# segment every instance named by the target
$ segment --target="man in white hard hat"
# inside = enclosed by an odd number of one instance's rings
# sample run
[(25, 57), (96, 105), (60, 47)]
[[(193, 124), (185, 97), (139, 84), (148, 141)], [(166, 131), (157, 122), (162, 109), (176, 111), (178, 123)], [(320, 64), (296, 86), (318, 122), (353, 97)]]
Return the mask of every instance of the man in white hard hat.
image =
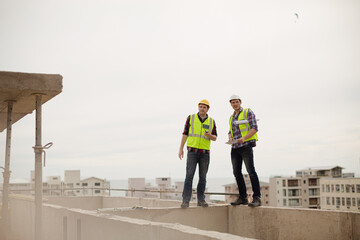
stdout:
[[(233, 173), (236, 179), (239, 191), (239, 197), (236, 201), (231, 203), (231, 205), (247, 205), (251, 207), (256, 207), (261, 205), (261, 197), (259, 180), (254, 166), (253, 147), (256, 146), (256, 142), (258, 139), (257, 135), (258, 127), (255, 115), (251, 109), (245, 109), (241, 107), (241, 98), (237, 95), (232, 95), (230, 98), (230, 102), (231, 106), (234, 110), (234, 112), (231, 116), (229, 121), (230, 129), (228, 136), (229, 138), (229, 142), (233, 142), (231, 152), (231, 158), (233, 169)], [(251, 182), (253, 193), (252, 202), (248, 204), (248, 197), (246, 189), (246, 186), (242, 172), (242, 164), (244, 161)], [(248, 123), (237, 124), (236, 121), (247, 120)]]
[(204, 99), (199, 102), (198, 107), (199, 113), (191, 115), (187, 118), (181, 141), (180, 147), (178, 155), (181, 161), (184, 155), (183, 147), (187, 141), (187, 146), (188, 154), (187, 152), (186, 174), (183, 192), (182, 195), (183, 201), (180, 208), (188, 208), (192, 195), (192, 188), (193, 178), (196, 170), (196, 166), (199, 165), (199, 181), (197, 187), (197, 194), (198, 206), (207, 207), (208, 205), (205, 200), (206, 177), (208, 170), (210, 159), (210, 145), (211, 141), (216, 141), (217, 135), (215, 121), (207, 115), (210, 105), (208, 100)]

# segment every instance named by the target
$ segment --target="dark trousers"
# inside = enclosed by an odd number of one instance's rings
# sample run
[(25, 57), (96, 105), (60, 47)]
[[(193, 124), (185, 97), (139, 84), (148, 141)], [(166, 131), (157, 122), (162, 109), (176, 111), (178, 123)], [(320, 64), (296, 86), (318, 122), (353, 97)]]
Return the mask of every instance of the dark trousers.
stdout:
[(182, 194), (183, 200), (183, 202), (190, 202), (192, 194), (192, 191), (193, 179), (197, 165), (199, 165), (199, 181), (197, 187), (197, 195), (198, 201), (200, 201), (205, 200), (205, 196), (204, 194), (206, 186), (206, 176), (208, 171), (209, 163), (210, 158), (209, 153), (191, 152), (188, 152), (187, 156), (186, 175), (183, 192)]
[(232, 148), (231, 153), (231, 157), (233, 169), (233, 173), (236, 179), (237, 184), (239, 189), (239, 194), (241, 198), (247, 198), (246, 186), (242, 172), (242, 163), (244, 162), (248, 173), (250, 178), (251, 183), (253, 192), (253, 197), (258, 196), (256, 197), (261, 197), (259, 180), (257, 174), (255, 170), (253, 158), (253, 151), (252, 147), (249, 143), (248, 145), (238, 148)]

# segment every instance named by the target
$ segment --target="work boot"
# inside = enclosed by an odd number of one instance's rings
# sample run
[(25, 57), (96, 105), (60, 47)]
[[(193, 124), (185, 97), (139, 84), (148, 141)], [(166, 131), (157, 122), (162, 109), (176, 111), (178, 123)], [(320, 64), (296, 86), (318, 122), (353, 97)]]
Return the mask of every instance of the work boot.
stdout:
[(253, 196), (253, 201), (247, 205), (250, 207), (256, 207), (261, 206), (261, 201), (260, 197), (255, 196), (254, 198)]
[(247, 198), (243, 198), (239, 197), (235, 202), (231, 202), (231, 205), (248, 205), (248, 200)]
[(181, 208), (183, 208), (184, 209), (189, 207), (189, 202), (184, 202), (181, 204)]
[(197, 206), (206, 207), (208, 207), (208, 203), (204, 200), (200, 201), (197, 203)]

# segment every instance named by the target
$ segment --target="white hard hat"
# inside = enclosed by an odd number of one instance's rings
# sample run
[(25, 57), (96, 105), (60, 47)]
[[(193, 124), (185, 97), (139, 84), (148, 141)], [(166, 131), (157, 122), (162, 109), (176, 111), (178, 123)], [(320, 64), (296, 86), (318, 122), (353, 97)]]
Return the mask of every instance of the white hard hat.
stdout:
[(233, 100), (237, 99), (241, 101), (240, 97), (237, 95), (233, 95), (231, 96), (229, 101), (231, 102)]

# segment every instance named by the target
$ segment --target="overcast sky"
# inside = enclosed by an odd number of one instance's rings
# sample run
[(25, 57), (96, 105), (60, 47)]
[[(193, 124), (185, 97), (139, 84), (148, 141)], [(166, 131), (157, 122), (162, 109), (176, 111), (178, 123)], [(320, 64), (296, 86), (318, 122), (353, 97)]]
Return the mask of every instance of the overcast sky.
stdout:
[[(240, 94), (244, 107), (250, 107), (259, 119), (259, 142), (254, 150), (256, 170), (261, 178), (276, 175), (294, 175), (296, 170), (308, 167), (340, 165), (347, 172), (360, 172), (360, 0), (260, 0), (254, 1), (232, 0), (224, 1), (202, 0), (155, 0), (149, 1), (141, 0), (95, 1), (91, 0), (33, 1), (0, 0), (0, 71), (61, 74), (63, 78), (63, 92), (43, 105), (43, 145), (49, 142), (55, 143), (47, 152), (46, 166), (43, 171), (44, 178), (51, 175), (63, 177), (64, 170), (81, 170), (82, 177), (94, 176), (109, 179), (125, 179), (129, 177), (161, 177), (184, 178), (186, 160), (178, 160), (178, 151), (182, 132), (187, 116), (197, 112), (197, 103), (202, 99), (209, 99), (211, 106), (209, 115), (216, 120), (218, 140), (212, 143), (211, 160), (208, 177), (233, 177), (230, 159), (230, 147), (226, 145), (229, 117), (233, 112), (228, 100), (232, 94)], [(34, 112), (13, 125), (11, 157), (12, 179), (30, 179), (30, 171), (34, 169), (35, 117)], [(4, 166), (6, 130), (0, 133), (0, 165)]]

